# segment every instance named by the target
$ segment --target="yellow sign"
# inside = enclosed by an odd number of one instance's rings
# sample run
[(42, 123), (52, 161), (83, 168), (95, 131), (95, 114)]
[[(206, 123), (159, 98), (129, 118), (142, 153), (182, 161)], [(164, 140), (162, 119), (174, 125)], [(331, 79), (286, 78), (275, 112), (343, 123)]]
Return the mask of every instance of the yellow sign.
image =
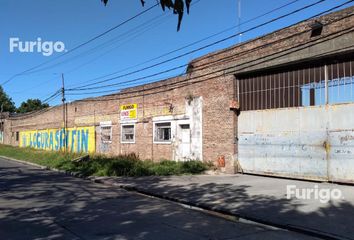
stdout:
[(137, 119), (137, 104), (127, 104), (129, 105), (124, 105), (120, 106), (120, 111), (121, 109), (120, 116), (121, 120), (132, 120)]
[(76, 127), (78, 128), (73, 128), (61, 129), (36, 130), (30, 131), (24, 131), (20, 132), (20, 147), (30, 147), (38, 149), (46, 150), (50, 150), (57, 151), (66, 149), (72, 152), (78, 152), (91, 153), (95, 152), (96, 145), (95, 142), (95, 127)]

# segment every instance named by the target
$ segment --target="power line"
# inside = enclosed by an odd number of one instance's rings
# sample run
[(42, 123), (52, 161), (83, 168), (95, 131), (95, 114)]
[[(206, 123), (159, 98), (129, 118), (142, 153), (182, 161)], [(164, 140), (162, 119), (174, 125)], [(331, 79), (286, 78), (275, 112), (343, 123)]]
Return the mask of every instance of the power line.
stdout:
[[(119, 98), (106, 98), (110, 96), (104, 96), (103, 95), (104, 99), (98, 99), (100, 98), (93, 99), (89, 99), (77, 100), (81, 102), (94, 101), (104, 101), (117, 100), (127, 98), (132, 96), (124, 97), (120, 97), (121, 95), (125, 94), (130, 94), (139, 93), (139, 95), (134, 95), (134, 97), (143, 95), (145, 96), (174, 90), (174, 89), (202, 82), (214, 79), (218, 77), (226, 76), (225, 71), (228, 70), (233, 71), (234, 68), (240, 65), (235, 65), (230, 67), (225, 68), (212, 72), (202, 75), (191, 78), (186, 79), (182, 81), (157, 86), (149, 88), (146, 88), (128, 92), (123, 92), (119, 94)], [(165, 88), (169, 86), (172, 88), (162, 90), (159, 92), (153, 92), (147, 94), (144, 92), (154, 90), (160, 88)], [(316, 55), (312, 57), (318, 57), (325, 56), (329, 54), (337, 52), (334, 49), (333, 51)], [(265, 59), (260, 63), (265, 63), (272, 60), (277, 59), (279, 56), (276, 56), (271, 59)], [(342, 51), (349, 49), (353, 49), (354, 45), (350, 45), (339, 50)], [(302, 46), (302, 48), (295, 50), (289, 52), (292, 53), (302, 50), (309, 46)], [(211, 77), (197, 81), (189, 82), (192, 80), (210, 76), (211, 74)], [(287, 52), (280, 56), (284, 56), (289, 54), (288, 49), (280, 52)], [(353, 28), (348, 32), (354, 32)], [(248, 68), (250, 66), (247, 66), (242, 69)], [(179, 85), (176, 87), (172, 87), (170, 86)], [(278, 52), (272, 55), (280, 54)], [(219, 75), (215, 75), (215, 73), (220, 73)], [(260, 64), (259, 62), (254, 65)], [(317, 42), (314, 39), (313, 42)], [(314, 45), (318, 43), (312, 44)], [(329, 40), (324, 40), (327, 41)]]
[[(102, 47), (114, 45), (117, 42), (114, 42), (115, 40), (124, 36), (129, 36), (129, 33), (136, 33), (135, 35), (128, 39), (117, 47), (121, 47), (123, 44), (131, 41), (135, 39), (151, 29), (156, 27), (163, 23), (161, 20), (165, 19), (160, 17), (166, 17), (170, 16), (165, 14), (167, 13), (165, 11), (164, 13), (147, 21), (133, 29), (131, 29), (121, 34), (106, 42), (88, 50), (83, 53), (70, 58), (66, 60), (50, 66), (36, 70), (37, 71), (27, 73), (27, 74), (31, 74), (45, 70), (47, 70), (61, 64), (70, 62), (70, 61), (78, 58), (86, 54), (90, 54), (95, 52), (95, 50), (100, 49)], [(109, 49), (111, 50), (105, 52), (97, 57), (69, 70), (65, 73), (68, 74), (74, 72), (88, 64), (89, 64), (95, 61), (99, 58), (109, 53), (111, 53), (112, 49)], [(47, 80), (41, 83), (40, 84), (30, 88), (31, 89), (35, 88), (42, 85), (42, 84), (53, 81), (55, 79), (50, 79), (49, 81)], [(29, 89), (25, 89), (17, 92), (15, 93), (21, 93)], [(196, 4), (202, 0), (198, 0), (193, 4)], [(138, 27), (139, 31), (133, 31), (137, 29)], [(155, 21), (158, 20), (160, 21)], [(108, 45), (106, 44), (109, 43)]]
[(98, 35), (92, 38), (85, 42), (80, 44), (72, 49), (56, 57), (37, 65), (26, 70), (20, 73), (14, 75), (10, 78), (2, 83), (1, 82), (1, 86), (6, 84), (18, 76), (22, 75), (33, 70), (45, 65), (68, 54), (73, 52), (82, 47), (98, 39), (107, 34), (124, 25), (131, 21), (148, 12), (160, 4), (158, 3), (149, 8), (126, 20), (113, 27)]
[[(241, 65), (233, 65), (233, 66), (225, 68), (209, 73), (199, 76), (191, 78), (186, 79), (182, 81), (176, 82), (172, 84), (167, 84), (138, 90), (128, 92), (124, 92), (119, 95), (119, 98), (113, 97), (115, 98), (107, 98), (107, 96), (103, 99), (89, 99), (77, 100), (80, 102), (85, 102), (106, 101), (117, 100), (127, 98), (130, 96), (124, 97), (120, 96), (124, 94), (129, 94), (138, 93), (145, 96), (174, 90), (175, 89), (206, 81), (214, 79), (221, 76), (225, 76), (225, 71), (228, 70), (233, 71), (234, 68)], [(280, 57), (285, 56), (291, 53), (297, 52), (304, 49), (312, 46), (318, 44), (318, 39), (314, 39), (306, 44), (313, 43), (309, 46), (301, 44), (298, 45), (302, 47), (299, 49), (294, 49), (292, 48), (280, 51), (272, 54), (273, 58), (266, 59), (259, 63), (260, 62), (253, 64), (255, 65), (268, 62)], [(145, 93), (145, 91), (149, 91), (154, 90), (160, 88), (164, 88), (167, 86), (172, 86), (175, 85), (179, 85), (171, 88), (162, 90), (158, 92), (149, 93)], [(27, 113), (27, 115), (37, 115), (48, 111), (53, 108), (48, 108), (46, 109), (30, 113)], [(336, 50), (325, 53), (315, 55), (314, 58), (329, 55), (336, 52)], [(341, 49), (338, 51), (343, 51), (347, 49), (353, 49), (354, 45), (352, 45)], [(342, 30), (342, 31), (351, 30), (344, 33), (354, 32), (354, 28), (353, 27)], [(211, 77), (197, 81), (189, 82), (195, 79), (203, 78), (211, 75)], [(334, 35), (338, 35), (338, 33), (333, 33), (325, 37), (328, 37)], [(332, 39), (326, 39), (321, 42), (326, 42)], [(220, 75), (215, 76), (214, 73), (220, 73)], [(250, 61), (242, 64), (246, 64), (254, 61)], [(279, 56), (279, 53), (281, 53), (284, 52), (283, 54)], [(244, 69), (249, 67), (250, 66), (245, 66)], [(352, 14), (346, 17), (352, 16), (354, 15)], [(16, 115), (16, 119), (20, 118)], [(344, 17), (339, 20), (343, 20), (345, 17)], [(336, 22), (334, 21), (328, 24)], [(138, 97), (135, 94), (134, 97)], [(354, 0), (348, 1), (353, 2)], [(338, 37), (334, 36), (333, 38)], [(26, 116), (22, 117), (25, 118)]]
[[(160, 21), (165, 17), (169, 17), (170, 15), (167, 15), (165, 11), (163, 14), (156, 16), (141, 24), (121, 34), (90, 49), (84, 52), (70, 58), (43, 68), (38, 69), (34, 71), (29, 72), (26, 74), (32, 74), (34, 73), (43, 71), (57, 67), (63, 64), (66, 64), (73, 60), (80, 58), (87, 55), (90, 55), (107, 47), (117, 44), (117, 39), (119, 43), (120, 42), (125, 39), (128, 39), (131, 35), (136, 34), (133, 36), (134, 37), (129, 39), (130, 40), (135, 38), (153, 27), (150, 26), (156, 27), (160, 24), (164, 22)], [(119, 44), (118, 47), (119, 47), (123, 44)], [(109, 53), (111, 52), (111, 48), (108, 52)], [(169, 12), (171, 16), (173, 14)], [(97, 59), (96, 57), (95, 60)]]
[[(101, 44), (82, 53), (60, 62), (43, 68), (38, 69), (35, 71), (28, 72), (27, 74), (30, 74), (43, 71), (57, 67), (60, 65), (69, 63), (71, 61), (79, 58), (88, 54), (92, 54), (99, 50), (103, 50), (101, 49), (117, 44), (116, 40), (122, 41), (124, 37), (129, 39), (121, 44), (105, 52), (97, 57), (78, 66), (65, 73), (73, 72), (82, 67), (93, 62), (106, 55), (112, 52), (112, 50), (122, 46), (123, 44), (128, 43), (133, 40), (150, 30), (157, 27), (162, 24), (164, 19), (173, 15), (172, 11), (167, 14), (165, 12), (162, 14), (154, 17), (132, 29), (109, 40)], [(202, 0), (198, 0), (194, 2), (193, 1), (192, 6), (194, 6)], [(130, 34), (133, 35), (131, 38), (128, 38)]]
[[(24, 119), (30, 116), (31, 117), (37, 115), (42, 114), (51, 110), (54, 107), (50, 107), (46, 108), (30, 112), (26, 113), (16, 113), (16, 114), (11, 116), (11, 118), (20, 119)], [(42, 101), (42, 104), (49, 103), (54, 100), (61, 95), (60, 90), (58, 90), (48, 98)]]
[(61, 94), (61, 90), (60, 89), (55, 92), (50, 96), (41, 102), (46, 103), (47, 103), (53, 99), (54, 98), (55, 98)]
[[(109, 99), (107, 95), (104, 99), (89, 99), (79, 100), (80, 102), (89, 101), (105, 101), (122, 99), (121, 95), (126, 94), (138, 93), (146, 95), (159, 93), (156, 92), (145, 94), (145, 91), (150, 91), (157, 88), (164, 88), (167, 86), (171, 86), (179, 84), (177, 87), (166, 90), (161, 91), (170, 91), (178, 87), (181, 87), (212, 79), (215, 79), (215, 77), (224, 76), (225, 74), (229, 74), (232, 72), (224, 72), (228, 70), (233, 72), (235, 67), (239, 67), (239, 66), (243, 64), (237, 64), (230, 67), (225, 68), (209, 73), (199, 76), (192, 78), (188, 78), (188, 79), (171, 84), (170, 83), (149, 88), (140, 89), (135, 91), (125, 92), (121, 93), (118, 98), (114, 97)], [(319, 39), (315, 39), (311, 41), (306, 43), (305, 45), (300, 43), (298, 46), (302, 46), (302, 49), (295, 49), (291, 48), (272, 54), (274, 56), (273, 59), (268, 58), (268, 54), (266, 59), (261, 62), (256, 62), (255, 65), (263, 63), (279, 58), (279, 54), (285, 52), (280, 57), (288, 55), (290, 53), (296, 52), (311, 46), (318, 44)], [(321, 41), (323, 42), (331, 40), (329, 37), (335, 35), (333, 38), (337, 37), (340, 34), (345, 34), (349, 32), (353, 32), (353, 27), (345, 29), (342, 29), (340, 33), (333, 33), (324, 37), (327, 39)], [(321, 15), (327, 12), (343, 6), (349, 3), (354, 1), (352, 0), (340, 5), (326, 11), (320, 13), (315, 15)], [(339, 21), (349, 17), (353, 16), (353, 14), (340, 18), (325, 24), (332, 24), (337, 21)], [(198, 81), (188, 82), (194, 79), (203, 78), (211, 75), (211, 77), (207, 79), (203, 79)], [(319, 54), (313, 57), (319, 57), (325, 55), (331, 54), (331, 51), (323, 54)], [(354, 45), (344, 48), (339, 50), (341, 51), (347, 49), (352, 48)], [(221, 74), (217, 76), (212, 75), (219, 72)], [(351, 30), (344, 33), (341, 32), (343, 32), (349, 29)], [(310, 46), (307, 45), (313, 42), (315, 42)], [(244, 65), (248, 63), (243, 63)], [(245, 66), (246, 68), (250, 66)]]
[[(265, 22), (238, 33), (232, 35), (212, 43), (198, 48), (180, 55), (161, 62), (156, 64), (151, 65), (147, 67), (134, 71), (114, 77), (107, 79), (106, 79), (92, 83), (83, 85), (79, 87), (70, 89), (71, 91), (73, 90), (89, 90), (94, 88), (87, 88), (85, 89), (85, 87), (93, 86), (98, 84), (107, 82), (120, 78), (129, 76), (152, 68), (177, 59), (182, 57), (204, 49), (217, 44), (233, 38), (239, 35), (239, 34), (243, 34), (257, 29), (261, 27), (271, 23), (299, 12), (316, 5), (325, 1), (327, 0), (320, 0), (316, 2), (305, 6), (295, 10), (291, 12)], [(101, 86), (97, 86), (93, 89), (109, 87), (114, 85), (110, 84), (109, 85)], [(188, 64), (186, 64), (173, 68), (176, 69), (188, 66)], [(213, 53), (213, 57), (220, 54), (224, 52), (225, 51), (221, 51), (214, 54)], [(149, 76), (149, 77), (156, 76), (155, 74)], [(167, 70), (163, 72), (170, 71), (172, 70)]]
[[(270, 14), (284, 8), (289, 6), (301, 0), (294, 0), (286, 4), (280, 6), (276, 8), (262, 14), (243, 22), (239, 24), (225, 29), (212, 35), (206, 37), (199, 40), (186, 45), (153, 58), (145, 61), (141, 63), (123, 69), (109, 74), (86, 81), (84, 82), (89, 82), (97, 80), (103, 78), (111, 76), (115, 74), (120, 73), (145, 64), (162, 58), (177, 52), (184, 49), (195, 45), (220, 35), (231, 30), (235, 29), (235, 28), (259, 19), (260, 18)], [(80, 84), (73, 84), (75, 85), (70, 85), (73, 87), (78, 85)], [(195, 4), (197, 3), (196, 1)]]
[[(80, 92), (81, 93), (67, 94), (68, 95), (76, 95), (74, 96), (81, 95), (99, 94), (108, 93), (113, 93), (111, 94), (117, 93), (121, 90), (126, 89), (129, 85), (129, 83), (121, 83), (123, 84), (119, 84), (119, 86), (124, 86), (117, 89), (107, 90), (92, 92), (88, 92), (84, 93)], [(176, 77), (176, 76), (177, 75), (172, 75), (167, 77), (165, 77), (157, 79), (156, 78), (153, 82), (149, 82), (152, 83), (157, 82), (172, 78)], [(182, 75), (178, 75), (177, 77), (185, 75), (186, 74), (180, 74)], [(68, 89), (65, 90), (69, 91)]]
[[(333, 10), (341, 7), (354, 1), (354, 0), (349, 0), (351, 1), (348, 1), (340, 5), (337, 5), (337, 6), (327, 10), (315, 15), (316, 16), (318, 16)], [(333, 24), (334, 22), (339, 21), (345, 18), (353, 16), (353, 14), (352, 14), (350, 15), (349, 15), (338, 20), (330, 22), (324, 25), (330, 24)], [(301, 43), (298, 45), (300, 46), (303, 44)], [(228, 69), (222, 69), (223, 71)], [(201, 77), (202, 76), (198, 76), (197, 78)], [(236, 67), (234, 66), (230, 68)], [(72, 94), (70, 95), (74, 95), (76, 94)], [(215, 73), (214, 71), (212, 74)], [(189, 78), (188, 82), (190, 80)], [(306, 30), (309, 31), (311, 30)], [(289, 36), (292, 37), (294, 36)], [(251, 51), (253, 50), (252, 48)], [(311, 18), (313, 18), (312, 16)], [(344, 31), (343, 29), (342, 31)], [(271, 42), (270, 44), (272, 44)], [(245, 64), (244, 62), (243, 64)], [(219, 72), (218, 70), (217, 72)], [(166, 86), (165, 84), (164, 86)]]
[[(189, 55), (193, 53), (198, 52), (205, 49), (228, 40), (236, 37), (240, 34), (243, 34), (252, 31), (269, 24), (289, 16), (309, 8), (326, 1), (327, 0), (320, 0), (316, 2), (305, 6), (295, 10), (291, 12), (270, 20), (263, 23), (250, 28), (222, 39), (206, 45), (177, 56), (166, 60), (134, 71), (114, 77), (106, 79), (92, 83), (83, 85), (73, 89), (79, 89), (85, 87), (96, 85), (102, 83), (108, 82), (119, 78), (125, 77), (153, 68), (178, 59)], [(216, 53), (213, 56), (221, 54), (221, 51)], [(183, 65), (187, 67), (188, 64)]]

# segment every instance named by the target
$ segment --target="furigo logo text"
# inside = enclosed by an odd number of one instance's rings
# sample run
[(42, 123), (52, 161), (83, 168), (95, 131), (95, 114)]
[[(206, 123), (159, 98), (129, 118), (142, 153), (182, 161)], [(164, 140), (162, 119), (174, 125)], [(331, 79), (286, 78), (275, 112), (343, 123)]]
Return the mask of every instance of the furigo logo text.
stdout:
[(291, 198), (306, 200), (318, 200), (322, 203), (327, 203), (331, 200), (339, 200), (343, 199), (343, 195), (341, 190), (336, 188), (332, 189), (328, 188), (321, 188), (320, 189), (318, 185), (316, 185), (315, 184), (313, 188), (299, 188), (295, 185), (287, 185), (286, 188), (287, 195), (287, 199), (293, 199)]
[(42, 53), (43, 56), (51, 56), (54, 52), (58, 52), (58, 53), (66, 51), (64, 42), (58, 41), (55, 42), (51, 41), (42, 41), (42, 39), (37, 37), (37, 41), (22, 41), (18, 38), (10, 38), (9, 41), (9, 49), (11, 53), (13, 53), (17, 50), (18, 52), (25, 53), (32, 53), (36, 52), (38, 53)]

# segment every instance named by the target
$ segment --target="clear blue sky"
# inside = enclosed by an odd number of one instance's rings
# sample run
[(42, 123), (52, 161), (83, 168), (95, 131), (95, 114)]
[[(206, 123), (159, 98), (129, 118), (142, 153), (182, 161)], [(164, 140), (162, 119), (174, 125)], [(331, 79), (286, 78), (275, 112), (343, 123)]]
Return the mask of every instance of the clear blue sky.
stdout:
[[(185, 15), (180, 32), (176, 32), (177, 17), (167, 12), (164, 16), (158, 17), (163, 14), (162, 10), (158, 7), (118, 29), (76, 51), (65, 56), (42, 67), (41, 71), (17, 77), (3, 87), (13, 99), (17, 105), (29, 98), (35, 98), (44, 99), (61, 87), (60, 73), (64, 73), (67, 86), (86, 82), (91, 79), (130, 67), (223, 30), (237, 25), (237, 0), (199, 0), (194, 0), (190, 15)], [(108, 6), (104, 7), (100, 0), (62, 0), (58, 1), (38, 0), (1, 0), (0, 7), (0, 52), (1, 56), (0, 71), (0, 82), (4, 82), (12, 76), (41, 63), (56, 57), (61, 53), (56, 53), (47, 58), (40, 53), (9, 53), (9, 37), (17, 37), (24, 41), (33, 41), (40, 37), (44, 41), (63, 41), (69, 50), (127, 19), (156, 3), (156, 0), (146, 0), (147, 5), (143, 9), (139, 0), (110, 0)], [(328, 0), (316, 6), (241, 36), (243, 41), (259, 36), (290, 25), (337, 5), (346, 2), (346, 0)], [(253, 18), (273, 9), (293, 1), (291, 0), (242, 0), (241, 15), (241, 22)], [(236, 38), (161, 66), (124, 78), (108, 82), (113, 83), (134, 79), (151, 74), (186, 63), (193, 59), (206, 53), (238, 43), (239, 39)], [(300, 0), (288, 7), (246, 24), (242, 25), (241, 30), (246, 29), (316, 1), (317, 0)], [(178, 52), (159, 60), (125, 71), (129, 72), (175, 56), (238, 32), (236, 28), (232, 30), (194, 46)], [(182, 73), (183, 68), (159, 77), (138, 82), (155, 81), (165, 77)], [(81, 96), (68, 96), (69, 101), (90, 96), (97, 96), (101, 93)], [(61, 99), (58, 98), (50, 104), (58, 104)], [(354, 5), (350, 3), (347, 7)]]

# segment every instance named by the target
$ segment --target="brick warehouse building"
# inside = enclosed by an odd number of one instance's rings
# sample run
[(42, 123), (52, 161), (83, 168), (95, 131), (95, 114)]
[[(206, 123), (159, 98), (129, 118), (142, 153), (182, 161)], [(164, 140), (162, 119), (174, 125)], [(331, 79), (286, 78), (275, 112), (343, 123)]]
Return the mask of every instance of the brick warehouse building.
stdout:
[(345, 182), (354, 182), (354, 61), (354, 16), (354, 6), (346, 9), (314, 19), (308, 20), (241, 44), (215, 52), (191, 61), (184, 76), (169, 79), (126, 89), (116, 94), (80, 100), (66, 104), (65, 125), (63, 119), (63, 106), (58, 106), (32, 113), (8, 117), (4, 121), (4, 143), (23, 147), (28, 146), (41, 149), (60, 150), (66, 146), (70, 151), (93, 152), (114, 155), (135, 152), (143, 159), (154, 159), (184, 160), (193, 159), (215, 162), (219, 159), (226, 159), (225, 172), (241, 171), (247, 173), (281, 176), (305, 179)]

